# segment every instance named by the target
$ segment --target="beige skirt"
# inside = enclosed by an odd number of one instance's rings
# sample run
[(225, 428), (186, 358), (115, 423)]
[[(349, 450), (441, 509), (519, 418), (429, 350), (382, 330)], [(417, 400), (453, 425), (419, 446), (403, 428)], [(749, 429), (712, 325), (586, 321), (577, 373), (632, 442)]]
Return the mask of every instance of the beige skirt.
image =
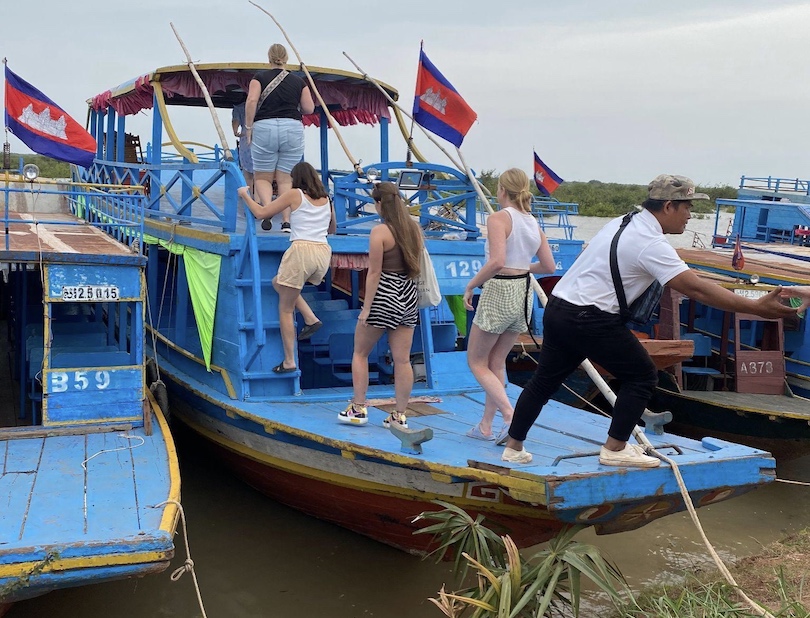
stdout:
[(297, 240), (292, 242), (290, 247), (285, 251), (280, 264), (276, 278), (276, 283), (290, 288), (302, 289), (305, 283), (308, 282), (316, 285), (322, 282), (329, 268), (331, 257), (331, 246), (326, 243), (303, 240)]

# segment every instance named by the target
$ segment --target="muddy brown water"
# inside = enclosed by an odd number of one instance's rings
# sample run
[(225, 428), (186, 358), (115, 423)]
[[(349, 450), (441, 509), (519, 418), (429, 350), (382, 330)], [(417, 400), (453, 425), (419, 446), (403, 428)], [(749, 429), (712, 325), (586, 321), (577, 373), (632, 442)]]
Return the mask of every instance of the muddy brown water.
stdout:
[[(190, 444), (180, 443), (183, 503), (188, 521), (189, 544), (208, 617), (339, 618), (383, 617), (418, 618), (443, 615), (426, 600), (444, 584), (453, 585), (449, 565), (424, 561), (277, 504), (234, 478)], [(7, 618), (73, 617), (96, 618), (119, 617), (201, 616), (190, 573), (173, 583), (169, 576), (186, 558), (181, 534), (177, 534), (177, 555), (166, 572), (141, 579), (114, 582), (55, 592), (14, 606)], [(760, 547), (810, 525), (810, 487), (774, 483), (738, 498), (700, 509), (698, 513), (707, 535), (725, 561), (757, 553)], [(635, 531), (600, 537), (588, 529), (577, 538), (599, 546), (619, 567), (636, 590), (650, 583), (674, 582), (686, 571), (701, 567), (712, 568), (711, 561), (688, 514), (667, 516)], [(778, 477), (810, 482), (810, 456), (779, 464)], [(604, 220), (581, 221), (579, 226), (597, 229)], [(702, 223), (710, 234), (714, 221), (690, 221), (690, 229)]]

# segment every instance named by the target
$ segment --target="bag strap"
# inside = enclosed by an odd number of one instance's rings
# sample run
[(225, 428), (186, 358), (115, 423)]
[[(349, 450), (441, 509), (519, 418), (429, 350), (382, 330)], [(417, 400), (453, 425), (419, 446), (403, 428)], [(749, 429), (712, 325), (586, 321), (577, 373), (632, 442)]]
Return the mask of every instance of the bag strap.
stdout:
[(532, 276), (531, 272), (527, 272), (525, 276), (526, 286), (526, 292), (524, 300), (524, 317), (527, 327), (528, 332), (537, 350), (539, 350), (541, 346), (537, 341), (532, 333), (531, 326), (529, 319), (529, 297), (532, 293), (531, 280)]
[(619, 305), (622, 319), (627, 320), (629, 315), (629, 311), (624, 290), (619, 271), (617, 256), (617, 249), (619, 237), (626, 228), (630, 221), (637, 211), (626, 214), (620, 225), (618, 230), (614, 236), (610, 248), (610, 264), (611, 274)]
[(256, 109), (258, 110), (266, 99), (278, 86), (286, 77), (290, 72), (284, 69), (265, 87), (260, 96)]

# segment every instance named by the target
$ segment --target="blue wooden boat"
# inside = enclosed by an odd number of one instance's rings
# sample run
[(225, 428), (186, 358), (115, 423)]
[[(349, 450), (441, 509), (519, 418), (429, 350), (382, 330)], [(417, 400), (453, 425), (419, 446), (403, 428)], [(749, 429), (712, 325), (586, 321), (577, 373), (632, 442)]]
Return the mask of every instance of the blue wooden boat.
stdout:
[[(343, 125), (365, 122), (380, 127), (380, 151), (373, 165), (363, 165), (363, 174), (334, 170), (329, 161), (327, 121), (322, 108), (304, 121), (320, 128), (320, 172), (334, 197), (339, 231), (328, 239), (333, 251), (332, 271), (324, 285), (303, 291), (325, 326), (297, 348), (297, 373), (273, 374), (281, 349), (276, 295), (270, 283), (289, 241), (284, 233), (264, 232), (238, 201), (236, 190), (245, 181), (220, 144), (201, 149), (182, 142), (172, 127), (172, 116), (205, 102), (186, 65), (158, 69), (91, 99), (90, 126), (100, 145), (97, 160), (85, 179), (148, 185), (144, 223), (151, 321), (147, 338), (157, 363), (152, 372), (168, 385), (172, 419), (205, 442), (238, 476), (271, 497), (304, 512), (407, 551), (425, 552), (432, 541), (413, 532), (424, 523), (413, 519), (441, 499), (483, 515), (523, 547), (549, 539), (566, 524), (583, 523), (605, 533), (629, 530), (685, 507), (669, 468), (638, 470), (599, 466), (597, 453), (606, 433), (607, 420), (554, 402), (548, 406), (526, 444), (536, 457), (530, 466), (513, 466), (500, 461), (501, 448), (464, 436), (481, 416), (484, 395), (468, 369), (460, 330), (468, 316), (451, 311), (467, 282), (484, 261), (475, 192), (466, 174), (446, 165), (390, 158), (389, 123), (400, 115), (362, 75), (311, 66), (310, 70), (335, 119)], [(369, 195), (369, 170), (382, 179), (420, 178), (402, 191), (423, 226), (444, 299), (439, 307), (421, 310), (412, 353), (417, 379), (409, 409), (409, 426), (432, 431), (433, 439), (418, 447), (403, 443), (381, 424), (394, 398), (390, 355), (384, 340), (371, 356), (370, 424), (356, 428), (336, 421), (351, 395), (349, 366), (367, 259), (368, 231), (376, 220)], [(678, 459), (695, 504), (702, 506), (743, 493), (773, 480), (775, 462), (767, 452), (711, 439), (697, 441), (662, 434), (650, 437), (661, 450)], [(249, 81), (262, 63), (200, 64), (198, 70), (216, 107), (228, 109), (244, 98)], [(127, 158), (127, 145), (141, 140), (125, 131), (130, 115), (153, 109), (152, 135), (143, 157)], [(514, 400), (521, 390), (510, 384), (508, 394)], [(565, 248), (566, 238), (552, 241)], [(383, 86), (395, 100), (395, 89)]]
[(143, 196), (124, 187), (20, 182), (6, 173), (0, 189), (5, 205), (3, 220), (6, 233), (1, 245), (3, 314), (8, 334), (1, 359), (13, 382), (7, 382), (3, 393), (6, 404), (0, 414), (0, 581), (0, 607), (58, 589), (156, 573), (166, 568), (174, 553), (174, 536), (178, 507), (165, 501), (179, 501), (178, 465), (173, 441), (163, 414), (145, 384), (143, 333), (145, 302), (144, 256), (139, 248), (142, 228), (138, 220), (143, 209)]
[[(770, 322), (750, 316), (736, 315), (705, 306), (694, 300), (678, 300), (669, 315), (677, 316), (675, 322), (659, 330), (659, 335), (695, 341), (695, 355), (692, 361), (674, 368), (672, 375), (663, 374), (655, 406), (673, 412), (673, 430), (703, 432), (767, 449), (782, 459), (810, 453), (810, 332), (806, 316)], [(712, 248), (679, 249), (680, 256), (701, 275), (739, 294), (754, 297), (767, 292), (774, 285), (810, 285), (808, 234), (810, 227), (810, 182), (793, 179), (742, 177), (737, 199), (718, 199)], [(744, 258), (743, 268), (735, 269), (731, 259), (738, 239)], [(734, 208), (734, 216), (726, 229), (720, 229), (720, 213), (729, 208)]]

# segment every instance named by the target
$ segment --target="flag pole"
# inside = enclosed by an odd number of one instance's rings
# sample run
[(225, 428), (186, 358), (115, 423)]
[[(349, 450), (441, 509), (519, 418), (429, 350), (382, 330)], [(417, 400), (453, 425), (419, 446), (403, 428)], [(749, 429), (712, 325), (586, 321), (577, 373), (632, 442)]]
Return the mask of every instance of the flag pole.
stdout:
[(384, 96), (391, 106), (395, 106), (398, 110), (412, 121), (425, 135), (434, 145), (438, 147), (459, 170), (464, 170), (463, 165), (454, 159), (450, 153), (428, 133), (426, 129), (414, 121), (414, 117), (395, 101), (390, 96), (377, 80), (371, 77), (344, 51), (343, 54), (354, 66), (362, 75), (363, 79), (374, 85)]
[(363, 174), (362, 169), (349, 150), (340, 133), (337, 123), (331, 114), (320, 93), (315, 85), (314, 81), (299, 53), (284, 29), (274, 16), (258, 4), (250, 0), (250, 3), (270, 17), (278, 27), (298, 59), (301, 68), (307, 77), (311, 88), (322, 108), (328, 120), (330, 126), (334, 131), (345, 153), (352, 164), (354, 169), (359, 175)]
[(228, 146), (225, 134), (221, 126), (209, 92), (199, 74), (187, 48), (173, 24), (170, 22), (171, 27), (186, 56), (188, 65), (197, 83), (201, 89), (208, 108), (211, 114), (215, 127), (224, 150), (224, 158), (229, 161), (233, 161), (234, 157)]

